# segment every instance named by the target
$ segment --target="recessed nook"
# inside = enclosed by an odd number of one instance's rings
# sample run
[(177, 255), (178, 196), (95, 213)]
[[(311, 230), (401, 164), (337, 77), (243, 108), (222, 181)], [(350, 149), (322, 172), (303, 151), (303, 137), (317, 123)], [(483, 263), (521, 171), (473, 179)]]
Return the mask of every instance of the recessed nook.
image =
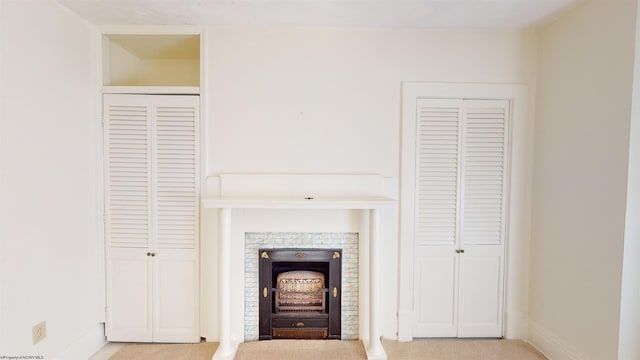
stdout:
[(103, 54), (103, 86), (179, 86), (198, 87), (200, 83), (200, 35), (192, 34), (175, 35), (145, 34), (105, 34), (103, 38), (102, 50)]

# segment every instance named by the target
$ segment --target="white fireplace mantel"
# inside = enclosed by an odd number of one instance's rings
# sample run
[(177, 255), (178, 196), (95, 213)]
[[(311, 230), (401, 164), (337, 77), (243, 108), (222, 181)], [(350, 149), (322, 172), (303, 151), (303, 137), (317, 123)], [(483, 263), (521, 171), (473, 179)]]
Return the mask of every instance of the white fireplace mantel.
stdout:
[[(381, 340), (380, 315), (380, 287), (381, 277), (378, 257), (380, 253), (380, 212), (382, 208), (395, 206), (396, 202), (393, 198), (383, 196), (355, 193), (335, 196), (313, 195), (248, 196), (235, 194), (206, 197), (202, 201), (204, 208), (219, 209), (219, 222), (218, 226), (220, 243), (218, 256), (220, 267), (218, 283), (219, 295), (219, 310), (220, 344), (212, 359), (234, 359), (238, 344), (234, 344), (231, 340), (231, 267), (232, 219), (233, 209), (281, 209), (314, 210), (320, 209), (329, 210), (363, 210), (368, 212), (369, 224), (369, 254), (369, 275), (368, 294), (360, 296), (368, 296), (369, 307), (369, 314), (360, 313), (360, 317), (368, 315), (368, 338), (363, 338), (368, 359), (387, 359)], [(363, 175), (364, 183), (371, 183), (372, 175)], [(357, 184), (357, 176), (350, 175), (346, 180), (356, 180), (353, 184)], [(331, 177), (339, 181), (340, 178)], [(326, 181), (326, 175), (322, 179)]]
[(396, 200), (390, 198), (373, 196), (363, 197), (331, 197), (291, 196), (289, 197), (218, 197), (207, 198), (202, 201), (205, 208), (253, 209), (342, 209), (361, 210), (374, 209), (394, 205)]

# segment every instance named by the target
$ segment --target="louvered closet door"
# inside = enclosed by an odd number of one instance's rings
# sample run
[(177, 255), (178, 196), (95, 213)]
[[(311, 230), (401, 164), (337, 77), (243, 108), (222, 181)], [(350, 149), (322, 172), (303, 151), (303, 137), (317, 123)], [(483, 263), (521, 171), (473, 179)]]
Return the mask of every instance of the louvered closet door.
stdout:
[(198, 301), (198, 271), (197, 250), (199, 207), (198, 169), (199, 157), (198, 130), (199, 108), (197, 96), (154, 96), (153, 101), (153, 120), (155, 129), (154, 148), (154, 213), (157, 226), (154, 267), (154, 342), (199, 342)]
[(151, 106), (150, 97), (121, 95), (109, 95), (104, 97), (105, 169), (105, 189), (107, 253), (106, 265), (107, 275), (107, 312), (106, 335), (110, 341), (133, 341), (148, 342), (152, 341), (152, 286), (151, 265), (147, 253), (152, 245), (151, 142)]
[(419, 99), (417, 103), (416, 206), (414, 298), (414, 337), (502, 337), (503, 272), (504, 262), (504, 230), (506, 166), (509, 102), (500, 100)]
[[(107, 229), (108, 242), (107, 259), (107, 317), (108, 341), (199, 342), (198, 325), (198, 262), (199, 192), (198, 183), (199, 145), (198, 140), (199, 100), (198, 96), (164, 95), (104, 95), (106, 147)], [(115, 112), (127, 108), (131, 113), (125, 118)]]
[(458, 238), (458, 202), (459, 164), (462, 100), (443, 100), (421, 99), (417, 103), (417, 117), (416, 197), (415, 262), (414, 287), (414, 336), (419, 337), (457, 337), (457, 323), (458, 259), (456, 253)]
[(462, 167), (460, 233), (460, 246), (465, 252), (460, 255), (459, 337), (502, 337), (504, 270), (504, 249), (505, 230), (507, 162), (509, 111), (509, 102), (505, 100), (466, 100), (464, 104), (464, 114)]

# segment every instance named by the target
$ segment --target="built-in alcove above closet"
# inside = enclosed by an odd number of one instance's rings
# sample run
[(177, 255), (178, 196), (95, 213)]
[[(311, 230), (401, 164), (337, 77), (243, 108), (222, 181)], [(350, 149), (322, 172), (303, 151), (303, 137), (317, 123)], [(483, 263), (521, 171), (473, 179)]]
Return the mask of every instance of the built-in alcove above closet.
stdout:
[(102, 52), (103, 72), (103, 86), (177, 86), (198, 87), (200, 83), (200, 36), (191, 34), (181, 35), (133, 35), (112, 34), (103, 36)]

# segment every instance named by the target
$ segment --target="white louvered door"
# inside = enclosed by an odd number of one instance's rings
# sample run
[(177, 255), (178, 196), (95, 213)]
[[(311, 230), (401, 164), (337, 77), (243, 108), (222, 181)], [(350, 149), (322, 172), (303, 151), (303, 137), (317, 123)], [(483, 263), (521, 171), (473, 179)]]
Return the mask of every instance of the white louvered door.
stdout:
[(505, 237), (506, 191), (508, 143), (509, 105), (508, 100), (465, 100), (464, 105), (462, 166), (460, 228), (459, 247), (465, 251), (460, 254), (459, 285), (459, 337), (502, 337)]
[(154, 178), (154, 208), (156, 231), (154, 251), (156, 255), (153, 264), (154, 284), (154, 342), (196, 342), (200, 340), (198, 331), (199, 325), (197, 314), (198, 302), (198, 246), (197, 242), (199, 227), (198, 148), (198, 96), (155, 96), (153, 109), (155, 130), (154, 148), (155, 152), (153, 172)]
[(427, 337), (437, 336), (452, 337), (457, 336), (457, 324), (458, 258), (455, 252), (457, 248), (458, 220), (459, 157), (462, 108), (460, 100), (425, 100), (418, 101), (418, 127), (417, 132), (419, 147), (416, 158), (416, 186), (415, 273), (414, 277), (415, 335)]
[(199, 342), (198, 323), (198, 259), (199, 199), (198, 174), (199, 152), (198, 134), (199, 114), (198, 96), (168, 95), (130, 95), (110, 94), (104, 96), (106, 221), (107, 249), (107, 337), (109, 341), (166, 342)]
[(150, 136), (152, 128), (150, 103), (145, 99), (128, 96), (104, 96), (105, 167), (105, 191), (107, 251), (107, 314), (106, 331), (109, 341), (122, 341), (147, 342), (152, 341), (152, 280), (150, 259), (146, 254), (150, 251), (152, 234), (151, 159), (151, 143)]
[(509, 100), (419, 99), (417, 103), (416, 195), (414, 305), (414, 337), (502, 337), (506, 188), (508, 142)]

